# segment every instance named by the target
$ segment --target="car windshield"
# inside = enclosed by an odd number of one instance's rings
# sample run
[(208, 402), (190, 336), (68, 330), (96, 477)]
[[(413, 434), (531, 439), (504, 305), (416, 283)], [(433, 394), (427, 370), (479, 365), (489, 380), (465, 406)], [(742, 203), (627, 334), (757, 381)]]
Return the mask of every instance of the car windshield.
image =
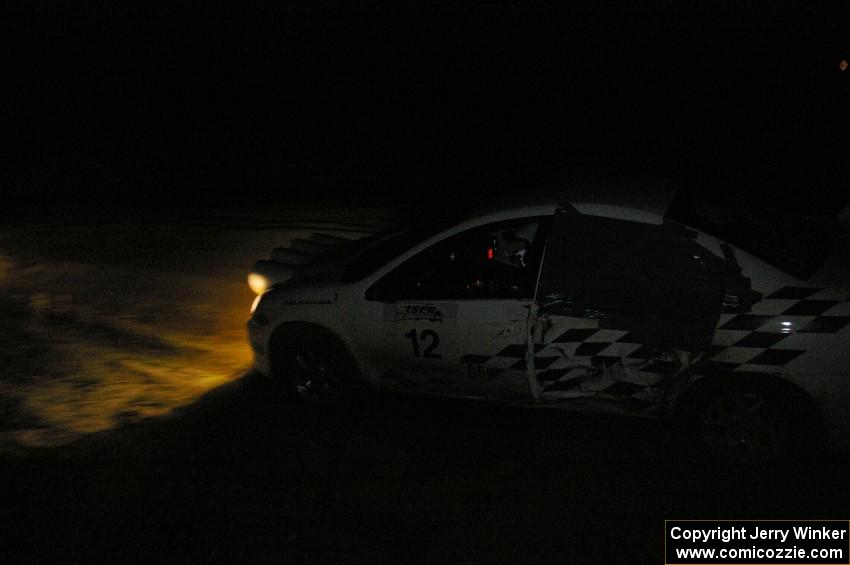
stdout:
[(348, 283), (355, 282), (372, 273), (408, 249), (449, 226), (447, 222), (439, 222), (428, 225), (424, 225), (405, 230), (389, 230), (383, 234), (375, 236), (372, 243), (366, 247), (344, 271), (342, 277), (342, 282)]

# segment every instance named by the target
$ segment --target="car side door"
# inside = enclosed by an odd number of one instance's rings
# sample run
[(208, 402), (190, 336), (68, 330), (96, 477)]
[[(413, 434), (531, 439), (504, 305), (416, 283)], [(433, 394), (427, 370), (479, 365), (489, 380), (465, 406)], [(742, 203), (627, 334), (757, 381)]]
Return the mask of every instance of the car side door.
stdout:
[(469, 229), (442, 240), (405, 261), (376, 282), (366, 293), (363, 316), (377, 322), (362, 346), (382, 385), (459, 395), (504, 398), (529, 397), (529, 385), (525, 353), (528, 341), (528, 321), (550, 218), (544, 216), (497, 222)]
[(668, 385), (689, 370), (708, 350), (728, 292), (743, 283), (735, 266), (699, 245), (694, 238), (696, 234), (673, 222), (656, 224), (580, 214), (574, 209), (563, 207), (556, 212), (543, 269), (539, 294), (539, 316), (535, 323), (535, 371), (543, 400), (601, 403), (617, 410), (636, 411), (652, 410), (663, 403)]

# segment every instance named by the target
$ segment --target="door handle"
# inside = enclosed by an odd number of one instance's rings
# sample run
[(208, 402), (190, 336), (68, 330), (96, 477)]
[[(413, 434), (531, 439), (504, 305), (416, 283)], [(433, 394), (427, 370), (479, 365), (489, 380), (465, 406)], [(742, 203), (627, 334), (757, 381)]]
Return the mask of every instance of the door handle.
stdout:
[(513, 334), (515, 330), (515, 325), (507, 323), (495, 322), (493, 323), (487, 323), (481, 324), (481, 331), (484, 335), (495, 336), (509, 336)]

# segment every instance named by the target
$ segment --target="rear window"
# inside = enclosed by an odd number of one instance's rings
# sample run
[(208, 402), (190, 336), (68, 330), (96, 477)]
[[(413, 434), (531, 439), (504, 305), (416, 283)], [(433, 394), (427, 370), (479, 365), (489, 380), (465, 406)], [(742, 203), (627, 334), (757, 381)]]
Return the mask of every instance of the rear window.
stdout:
[(667, 213), (667, 217), (710, 234), (745, 250), (772, 265), (800, 279), (808, 279), (822, 268), (833, 249), (836, 233), (832, 226), (808, 219), (798, 214), (769, 209), (764, 206), (756, 210), (742, 203), (738, 206), (708, 201), (682, 193), (674, 201)]

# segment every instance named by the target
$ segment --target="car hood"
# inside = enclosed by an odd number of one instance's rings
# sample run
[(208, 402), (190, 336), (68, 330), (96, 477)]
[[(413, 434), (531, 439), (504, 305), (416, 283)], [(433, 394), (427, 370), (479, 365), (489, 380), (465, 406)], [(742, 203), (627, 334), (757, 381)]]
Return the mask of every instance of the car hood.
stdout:
[(314, 284), (339, 282), (346, 267), (354, 261), (361, 252), (377, 239), (374, 235), (354, 240), (319, 233), (311, 235), (309, 239), (293, 239), (287, 247), (273, 249), (268, 259), (259, 260), (253, 265), (251, 273), (260, 275), (266, 279), (268, 287), (280, 284), (300, 284), (309, 283)]

